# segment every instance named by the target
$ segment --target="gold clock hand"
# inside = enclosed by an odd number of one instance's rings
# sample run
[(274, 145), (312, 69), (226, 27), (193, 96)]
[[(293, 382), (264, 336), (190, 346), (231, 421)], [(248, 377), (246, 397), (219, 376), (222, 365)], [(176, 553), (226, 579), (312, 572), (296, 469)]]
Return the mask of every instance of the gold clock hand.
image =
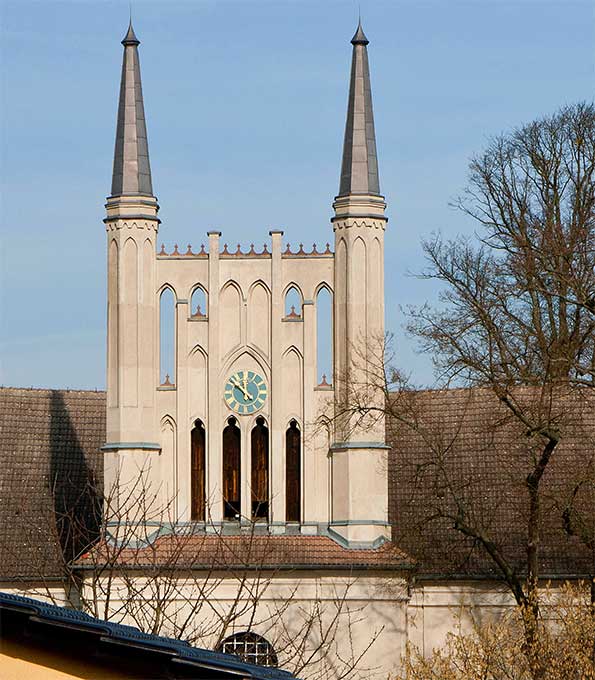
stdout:
[(230, 381), (233, 386), (237, 388), (243, 393), (244, 401), (247, 401), (246, 392), (241, 384), (232, 379)]
[(239, 389), (243, 393), (245, 401), (253, 399), (252, 395), (247, 391), (242, 384), (237, 382), (233, 377), (230, 381), (233, 385)]

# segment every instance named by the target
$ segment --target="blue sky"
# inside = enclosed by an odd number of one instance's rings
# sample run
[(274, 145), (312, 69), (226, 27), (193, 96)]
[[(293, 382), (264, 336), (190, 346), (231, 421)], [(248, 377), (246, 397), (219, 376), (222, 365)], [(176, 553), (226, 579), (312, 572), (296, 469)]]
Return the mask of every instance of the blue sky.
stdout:
[[(133, 1), (134, 26), (139, 40), (154, 189), (162, 206), (160, 243), (200, 246), (208, 229), (218, 228), (229, 243), (262, 244), (271, 228), (283, 228), (290, 243), (332, 242), (331, 204), (338, 187), (351, 51), (349, 41), (357, 24), (357, 1), (266, 0)], [(105, 387), (105, 264), (104, 199), (109, 193), (122, 48), (129, 10), (127, 1), (0, 2), (1, 30), (1, 368), (0, 383), (18, 386), (101, 388)], [(398, 335), (400, 363), (418, 384), (432, 384), (431, 364), (402, 333), (400, 307), (435, 299), (434, 287), (407, 274), (424, 268), (419, 239), (438, 229), (448, 236), (473, 232), (474, 225), (448, 205), (465, 186), (469, 156), (482, 150), (490, 137), (578, 100), (592, 99), (594, 82), (595, 4), (590, 0), (361, 0), (363, 22), (368, 38), (382, 191), (387, 197), (390, 221), (386, 235), (386, 322)]]

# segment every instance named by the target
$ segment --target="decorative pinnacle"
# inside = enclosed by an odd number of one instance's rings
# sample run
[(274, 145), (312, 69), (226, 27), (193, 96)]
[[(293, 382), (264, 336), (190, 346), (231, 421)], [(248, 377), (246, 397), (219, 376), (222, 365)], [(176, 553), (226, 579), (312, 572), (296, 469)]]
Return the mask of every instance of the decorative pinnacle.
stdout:
[(362, 195), (380, 195), (371, 89), (367, 50), (368, 41), (364, 33), (360, 22), (352, 41), (352, 61), (348, 105), (339, 191), (339, 196)]
[(132, 20), (130, 19), (129, 27), (126, 35), (121, 42), (124, 46), (132, 45), (133, 46), (138, 46), (140, 43), (135, 34), (132, 24)]
[(352, 45), (368, 45), (369, 41), (363, 31), (361, 23), (361, 18), (360, 18), (356, 32), (353, 37), (351, 41)]
[(153, 196), (147, 137), (141, 80), (138, 48), (139, 42), (135, 35), (131, 21), (127, 33), (122, 42), (124, 46), (118, 111), (111, 194), (112, 196), (139, 195)]

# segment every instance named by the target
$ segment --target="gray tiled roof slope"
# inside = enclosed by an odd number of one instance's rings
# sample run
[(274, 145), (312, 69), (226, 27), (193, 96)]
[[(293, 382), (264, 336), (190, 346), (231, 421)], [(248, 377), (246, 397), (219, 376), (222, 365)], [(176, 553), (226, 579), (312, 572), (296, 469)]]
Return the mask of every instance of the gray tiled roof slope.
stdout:
[[(46, 625), (45, 634), (52, 633), (50, 627), (54, 626), (60, 631), (76, 630), (79, 635), (78, 639), (85, 651), (90, 652), (89, 669), (91, 673), (97, 657), (110, 658), (114, 664), (118, 664), (117, 646), (109, 643), (114, 642), (143, 656), (155, 652), (170, 656), (172, 661), (183, 660), (196, 669), (209, 669), (219, 677), (231, 677), (254, 678), (254, 680), (292, 680), (296, 676), (284, 670), (247, 663), (235, 656), (192, 646), (184, 641), (143, 632), (131, 626), (95, 618), (81, 611), (57, 606), (26, 597), (0, 592), (0, 613), (17, 613), (23, 616), (34, 617), (36, 623), (41, 621)], [(172, 668), (164, 675), (162, 665), (158, 663), (155, 669), (156, 677), (179, 677), (171, 674)], [(94, 644), (89, 642), (89, 638), (81, 638), (80, 633), (97, 636)], [(125, 670), (120, 668), (121, 677), (127, 677)], [(81, 650), (74, 650), (74, 657), (80, 656)], [(199, 677), (206, 677), (203, 670)], [(35, 645), (37, 638), (29, 642)], [(159, 657), (152, 657), (154, 663)], [(164, 662), (163, 655), (158, 661)]]
[[(404, 399), (401, 407), (409, 418), (415, 416), (418, 425), (412, 427), (392, 421), (388, 428), (388, 438), (392, 446), (389, 467), (389, 510), (395, 544), (419, 561), (420, 574), (443, 576), (457, 574), (487, 576), (499, 574), (485, 552), (455, 530), (453, 520), (436, 517), (455, 510), (444, 480), (430, 463), (442, 452), (449, 482), (459, 498), (473, 510), (473, 519), (497, 544), (508, 561), (518, 569), (524, 570), (528, 501), (524, 483), (531, 457), (539, 451), (538, 437), (528, 437), (488, 389), (453, 389), (444, 391), (422, 391), (394, 399)], [(582, 485), (577, 500), (583, 517), (595, 530), (594, 463), (595, 453), (595, 393), (587, 388), (579, 395), (566, 398), (553, 408), (559, 415), (561, 441), (554, 453), (543, 479), (543, 524), (541, 532), (540, 567), (543, 575), (585, 575), (594, 572), (594, 555), (577, 539), (564, 532), (563, 507), (576, 485), (587, 478), (592, 482)], [(526, 389), (521, 399), (530, 399), (530, 391)]]
[[(71, 506), (88, 515), (92, 508), (85, 492), (92, 483), (102, 479), (102, 458), (99, 450), (105, 439), (105, 392), (0, 388), (0, 580), (22, 577), (33, 579), (40, 575), (49, 578), (59, 577), (61, 561), (59, 547), (60, 519)], [(71, 553), (77, 546), (62, 532), (62, 540)]]

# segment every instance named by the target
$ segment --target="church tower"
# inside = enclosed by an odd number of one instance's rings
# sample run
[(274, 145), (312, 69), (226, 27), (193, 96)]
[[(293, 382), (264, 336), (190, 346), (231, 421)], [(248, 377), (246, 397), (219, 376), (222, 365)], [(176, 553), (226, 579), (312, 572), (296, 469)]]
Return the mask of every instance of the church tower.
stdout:
[[(131, 23), (122, 42), (124, 48), (121, 77), (111, 194), (107, 199), (105, 224), (107, 235), (108, 269), (107, 400), (107, 442), (103, 448), (105, 455), (105, 492), (119, 488), (121, 493), (127, 493), (135, 484), (139, 492), (151, 482), (149, 471), (160, 448), (155, 429), (155, 367), (157, 363), (157, 317), (155, 295), (155, 251), (159, 222), (157, 200), (153, 193), (138, 52), (138, 42)], [(122, 506), (130, 505), (122, 500)]]
[[(170, 251), (157, 247), (159, 208), (152, 187), (137, 40), (131, 24), (125, 37), (111, 194), (107, 200), (108, 318), (107, 437), (105, 447), (105, 489), (119, 494), (114, 506), (122, 512), (142, 510), (149, 493), (168, 514), (166, 521), (188, 523), (195, 531), (234, 533), (256, 525), (260, 533), (326, 535), (347, 547), (373, 547), (388, 537), (386, 447), (383, 418), (357, 420), (348, 415), (355, 385), (365, 390), (366, 406), (382, 405), (383, 394), (371, 391), (366, 384), (366, 360), (377, 357), (384, 331), (383, 272), (384, 201), (379, 187), (366, 38), (360, 24), (353, 39), (353, 59), (339, 194), (334, 201), (335, 247), (292, 248), (280, 230), (271, 230), (263, 248), (229, 248), (219, 231), (207, 231), (206, 246)], [(323, 313), (322, 299), (333, 300), (333, 378), (318, 354), (318, 340), (332, 325)], [(169, 331), (161, 321), (167, 312), (172, 325)], [(171, 373), (163, 376), (166, 351)]]
[(388, 522), (387, 447), (385, 441), (385, 422), (383, 416), (364, 417), (353, 413), (354, 402), (369, 407), (383, 408), (384, 392), (370, 382), (368, 367), (380, 360), (384, 334), (384, 232), (387, 219), (384, 213), (386, 205), (380, 190), (367, 48), (368, 42), (360, 22), (351, 42), (353, 46), (350, 84), (339, 192), (333, 204), (335, 215), (332, 220), (335, 238), (334, 286), (335, 440), (331, 447), (332, 461), (332, 526), (350, 543), (372, 543), (390, 536)]

